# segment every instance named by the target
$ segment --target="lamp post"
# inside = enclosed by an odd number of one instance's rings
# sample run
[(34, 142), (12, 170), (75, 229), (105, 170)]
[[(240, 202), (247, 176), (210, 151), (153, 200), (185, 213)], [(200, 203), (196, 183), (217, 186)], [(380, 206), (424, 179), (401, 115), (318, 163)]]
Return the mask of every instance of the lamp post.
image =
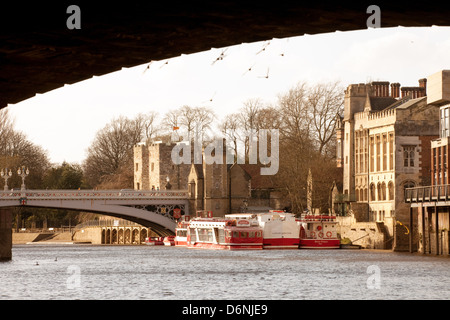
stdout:
[(22, 181), (21, 190), (25, 190), (25, 179), (29, 174), (29, 169), (27, 168), (26, 170), (24, 166), (23, 167), (18, 169), (17, 174), (22, 177)]
[(12, 172), (10, 169), (8, 173), (8, 168), (5, 169), (2, 169), (0, 175), (1, 173), (1, 177), (5, 180), (4, 190), (7, 191), (8, 189), (7, 180), (12, 176)]

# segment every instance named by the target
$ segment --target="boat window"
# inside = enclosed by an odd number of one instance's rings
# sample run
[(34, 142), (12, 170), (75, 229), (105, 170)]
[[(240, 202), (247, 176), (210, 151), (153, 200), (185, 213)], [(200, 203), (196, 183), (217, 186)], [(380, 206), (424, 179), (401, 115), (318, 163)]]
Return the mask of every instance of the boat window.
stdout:
[(258, 231), (256, 236), (259, 238), (261, 237), (261, 231)]
[(248, 236), (248, 232), (240, 232), (240, 237), (243, 238), (247, 238)]
[(190, 240), (194, 242), (197, 241), (196, 238), (196, 234), (195, 229), (189, 229), (190, 231)]
[(239, 238), (239, 232), (237, 231), (233, 231), (233, 238)]
[(249, 238), (255, 238), (255, 233), (256, 232), (253, 231), (249, 232)]

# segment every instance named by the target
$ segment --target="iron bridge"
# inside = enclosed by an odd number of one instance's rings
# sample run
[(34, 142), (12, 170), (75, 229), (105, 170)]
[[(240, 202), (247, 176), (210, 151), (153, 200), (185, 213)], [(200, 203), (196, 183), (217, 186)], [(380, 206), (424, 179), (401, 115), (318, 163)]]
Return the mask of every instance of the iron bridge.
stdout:
[(128, 190), (22, 190), (14, 191), (5, 190), (0, 192), (0, 208), (7, 207), (33, 207), (63, 209), (91, 212), (117, 217), (136, 222), (144, 226), (152, 228), (156, 233), (162, 236), (174, 233), (177, 222), (178, 215), (189, 215), (188, 192), (183, 190), (142, 191)]

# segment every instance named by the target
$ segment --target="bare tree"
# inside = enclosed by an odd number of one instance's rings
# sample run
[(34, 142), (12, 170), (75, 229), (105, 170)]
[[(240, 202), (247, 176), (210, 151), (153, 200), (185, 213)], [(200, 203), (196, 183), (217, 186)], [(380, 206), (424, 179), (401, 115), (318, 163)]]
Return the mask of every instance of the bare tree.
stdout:
[(339, 82), (334, 82), (330, 83), (325, 83), (316, 85), (309, 90), (308, 99), (308, 105), (313, 131), (313, 135), (318, 144), (318, 150), (321, 155), (324, 148), (334, 136), (335, 132), (335, 124), (336, 114), (340, 113), (343, 106), (344, 100), (343, 94), (344, 90), (340, 87)]
[(143, 136), (142, 139), (145, 140), (151, 140), (155, 138), (158, 134), (160, 130), (156, 122), (158, 116), (157, 112), (152, 111), (145, 114), (139, 113), (134, 120), (136, 122), (136, 126), (138, 126), (138, 132)]
[[(98, 132), (93, 142), (87, 151), (87, 157), (84, 163), (84, 170), (90, 185), (95, 186), (104, 181), (111, 180), (111, 176), (116, 174), (125, 167), (132, 172), (133, 154), (133, 149), (134, 145), (141, 141), (143, 137), (143, 126), (136, 119), (131, 120), (124, 117), (120, 117), (113, 120)], [(131, 181), (127, 181), (123, 183), (129, 185)]]
[[(30, 169), (30, 174), (27, 178), (27, 187), (33, 188), (37, 188), (41, 186), (44, 173), (51, 165), (46, 152), (40, 146), (36, 145), (29, 140), (24, 133), (14, 130), (14, 120), (10, 115), (7, 108), (5, 108), (0, 111), (0, 167), (3, 169), (8, 168), (14, 172), (20, 167), (24, 166)], [(13, 176), (8, 182), (9, 187), (18, 187), (21, 183), (21, 178), (14, 174)]]

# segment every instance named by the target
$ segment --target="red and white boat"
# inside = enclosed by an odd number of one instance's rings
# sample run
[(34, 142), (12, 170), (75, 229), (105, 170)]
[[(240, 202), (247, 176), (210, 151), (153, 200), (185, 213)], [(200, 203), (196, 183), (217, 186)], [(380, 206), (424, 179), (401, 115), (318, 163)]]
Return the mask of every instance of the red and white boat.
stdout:
[(237, 220), (224, 218), (205, 218), (199, 217), (191, 220), (187, 228), (187, 248), (194, 248), (216, 249), (235, 250), (259, 250), (263, 248), (263, 243), (262, 230), (257, 223), (247, 219), (241, 219)]
[(147, 237), (145, 240), (145, 244), (148, 245), (153, 246), (160, 245), (164, 245), (164, 238), (162, 237)]
[(181, 218), (182, 220), (178, 222), (178, 224), (175, 230), (175, 246), (186, 246), (187, 244), (187, 229), (189, 224), (190, 216), (182, 216)]
[(298, 221), (300, 225), (300, 249), (336, 249), (340, 248), (340, 240), (337, 235), (337, 229), (338, 223), (335, 216), (323, 215), (302, 215)]
[(163, 242), (164, 245), (167, 246), (175, 246), (175, 236), (166, 236), (168, 237), (164, 237)]
[(295, 218), (294, 214), (285, 212), (280, 210), (270, 210), (270, 212), (250, 214), (252, 213), (234, 214), (226, 215), (226, 218), (239, 220), (240, 219), (244, 219), (257, 221), (258, 225), (263, 229), (263, 249), (298, 249), (300, 241), (299, 236), (300, 228)]

